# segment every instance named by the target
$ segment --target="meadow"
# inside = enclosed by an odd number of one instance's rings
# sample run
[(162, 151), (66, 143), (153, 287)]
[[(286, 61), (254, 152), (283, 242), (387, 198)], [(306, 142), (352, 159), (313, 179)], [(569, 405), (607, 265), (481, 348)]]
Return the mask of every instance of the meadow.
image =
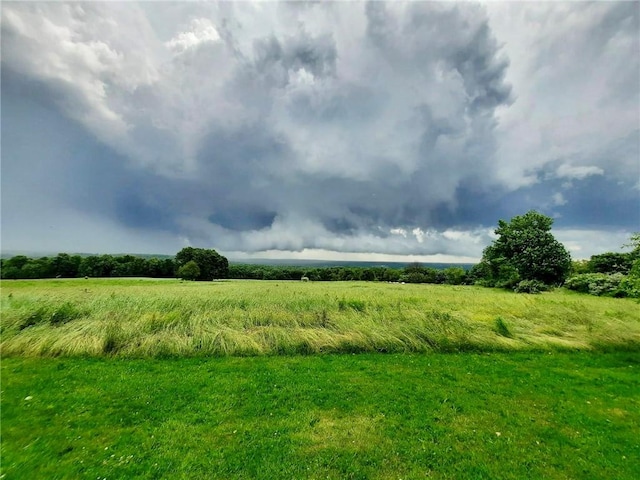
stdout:
[(640, 305), (633, 299), (595, 298), (559, 289), (539, 295), (516, 294), (508, 291), (469, 286), (394, 284), (374, 282), (318, 282), (248, 281), (184, 282), (173, 280), (115, 279), (6, 281), (2, 283), (0, 332), (2, 356), (108, 356), (131, 357), (237, 356), (330, 353), (585, 350), (637, 350), (640, 345)]
[(594, 297), (561, 290), (531, 296), (482, 287), (345, 282), (221, 281), (203, 283), (141, 279), (2, 281), (1, 443), (0, 479), (45, 478), (398, 479), (640, 478), (640, 305), (635, 300)]

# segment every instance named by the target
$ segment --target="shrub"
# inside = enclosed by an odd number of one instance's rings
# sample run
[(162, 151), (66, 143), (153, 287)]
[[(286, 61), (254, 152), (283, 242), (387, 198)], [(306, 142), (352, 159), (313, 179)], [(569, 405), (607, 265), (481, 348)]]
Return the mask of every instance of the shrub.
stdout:
[(516, 287), (521, 280), (521, 276), (516, 268), (508, 264), (501, 264), (498, 270), (498, 274), (495, 280), (494, 286), (500, 288), (512, 289)]
[(523, 280), (518, 283), (514, 288), (515, 293), (519, 293), (538, 294), (549, 289), (544, 283), (536, 280)]
[(598, 296), (608, 296), (621, 297), (628, 296), (625, 290), (621, 285), (627, 277), (619, 273), (611, 274), (592, 273), (586, 274), (576, 275), (568, 279), (565, 284), (566, 288), (580, 292)]
[(608, 252), (598, 255), (593, 255), (588, 263), (590, 271), (596, 273), (610, 273), (608, 274), (618, 273), (627, 274), (632, 267), (634, 259), (632, 253), (626, 253)]
[(444, 270), (443, 273), (445, 277), (445, 283), (452, 285), (459, 285), (464, 283), (466, 279), (466, 274), (465, 270), (459, 267), (451, 267)]

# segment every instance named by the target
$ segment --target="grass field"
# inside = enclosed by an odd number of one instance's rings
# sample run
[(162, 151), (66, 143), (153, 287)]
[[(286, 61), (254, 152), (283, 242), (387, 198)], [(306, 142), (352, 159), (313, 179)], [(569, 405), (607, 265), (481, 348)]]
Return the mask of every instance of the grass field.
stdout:
[(345, 282), (316, 283), (252, 281), (191, 282), (142, 280), (80, 279), (74, 280), (6, 281), (2, 283), (1, 347), (3, 356), (104, 356), (137, 357), (255, 355), (372, 352), (411, 352), (573, 350), (637, 350), (640, 346), (640, 303), (629, 299), (600, 298), (559, 290), (538, 295), (526, 295), (482, 287)]
[(549, 479), (640, 479), (640, 357), (637, 352), (607, 353), (528, 353), (388, 354), (162, 359), (87, 359), (13, 358), (2, 360), (2, 479), (161, 479)]
[(1, 447), (0, 479), (150, 478), (193, 479), (527, 479), (640, 479), (640, 305), (633, 300), (593, 297), (560, 290), (539, 295), (526, 295), (485, 288), (345, 282), (325, 283), (229, 281), (202, 283), (138, 279), (2, 281)]

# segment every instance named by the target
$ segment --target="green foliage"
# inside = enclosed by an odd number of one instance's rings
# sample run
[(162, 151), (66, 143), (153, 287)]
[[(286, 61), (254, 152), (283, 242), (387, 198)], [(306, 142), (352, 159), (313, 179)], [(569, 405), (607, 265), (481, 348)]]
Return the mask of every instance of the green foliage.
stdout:
[(581, 259), (583, 260), (578, 260), (572, 261), (571, 266), (571, 272), (570, 270), (571, 275), (575, 275), (587, 273), (591, 273), (590, 265), (589, 260)]
[[(95, 278), (122, 277), (176, 278), (178, 267), (173, 259), (128, 255), (117, 256), (105, 255), (83, 257), (61, 253), (51, 259), (46, 258), (34, 259), (23, 256), (18, 256), (11, 259), (0, 259), (1, 265), (0, 271), (3, 279), (57, 278), (90, 277)], [(352, 281), (356, 280), (389, 282), (466, 284), (472, 284), (466, 272), (461, 267), (452, 267), (445, 270), (423, 267), (419, 264), (403, 269), (384, 267), (355, 267), (351, 266), (317, 267), (313, 268), (297, 266), (235, 264), (229, 265), (227, 261), (227, 278), (240, 279), (273, 280), (299, 280), (304, 275), (315, 281)], [(407, 272), (416, 274), (407, 278)]]
[(627, 278), (619, 273), (610, 274), (598, 273), (591, 273), (573, 276), (566, 281), (565, 286), (568, 289), (597, 296), (601, 296), (624, 297), (628, 295), (621, 283)]
[(185, 280), (194, 280), (198, 279), (201, 273), (200, 269), (198, 265), (195, 261), (192, 260), (181, 266), (178, 270), (177, 276)]
[(361, 281), (388, 282), (425, 283), (437, 283), (460, 284), (468, 283), (467, 274), (463, 268), (453, 267), (443, 270), (425, 267), (418, 264), (411, 264), (402, 270), (386, 267), (356, 267), (346, 266), (309, 268), (308, 267), (266, 265), (232, 264), (229, 267), (229, 278), (238, 279), (283, 280), (299, 280), (303, 275), (314, 281), (350, 281), (357, 280)]
[(77, 255), (72, 256), (65, 253), (60, 253), (52, 259), (53, 275), (57, 277), (66, 278), (73, 278), (79, 276), (79, 269), (83, 259)]
[(607, 252), (602, 254), (592, 256), (588, 263), (588, 267), (589, 273), (605, 273), (609, 274), (616, 273), (627, 274), (633, 265), (634, 257), (634, 253), (627, 253)]
[(537, 294), (542, 292), (548, 290), (548, 286), (541, 282), (536, 280), (521, 280), (514, 288), (514, 292), (518, 293)]
[(195, 262), (199, 268), (200, 272), (196, 280), (209, 281), (216, 279), (228, 278), (229, 270), (229, 266), (227, 258), (222, 256), (212, 249), (207, 249), (190, 247), (186, 247), (176, 254), (175, 261), (178, 270), (191, 261)]
[(620, 290), (625, 293), (625, 296), (632, 298), (640, 298), (640, 276), (632, 275), (627, 275), (620, 283)]
[(140, 256), (127, 255), (121, 256), (103, 255), (82, 257), (78, 255), (72, 255), (61, 253), (52, 258), (45, 257), (34, 259), (24, 256), (17, 256), (10, 259), (1, 259), (1, 278), (6, 279), (66, 278), (72, 278), (81, 276), (96, 277), (127, 277), (134, 276), (163, 278), (174, 277), (174, 263), (172, 259), (145, 258)]
[(522, 278), (518, 269), (507, 261), (500, 259), (497, 263), (497, 274), (494, 286), (500, 288), (513, 289), (520, 283)]
[(506, 288), (513, 288), (522, 280), (536, 280), (548, 285), (561, 284), (567, 276), (571, 267), (571, 258), (564, 246), (554, 238), (550, 231), (553, 222), (551, 218), (534, 211), (530, 211), (524, 215), (514, 217), (508, 222), (500, 220), (495, 233), (500, 236), (483, 253), (481, 271), (487, 276), (482, 279), (489, 285)]
[(464, 284), (466, 280), (466, 275), (467, 275), (465, 270), (459, 267), (449, 267), (451, 268), (444, 269), (443, 272), (445, 279), (445, 283), (451, 285), (457, 285)]

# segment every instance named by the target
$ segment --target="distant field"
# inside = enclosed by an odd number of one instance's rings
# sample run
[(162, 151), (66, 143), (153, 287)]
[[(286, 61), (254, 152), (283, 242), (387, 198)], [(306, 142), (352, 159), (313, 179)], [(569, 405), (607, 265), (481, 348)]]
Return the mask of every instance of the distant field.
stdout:
[(132, 357), (260, 355), (370, 352), (532, 351), (537, 350), (640, 350), (640, 304), (633, 300), (593, 297), (560, 290), (539, 295), (529, 295), (469, 286), (421, 285), (351, 282), (220, 281), (203, 283), (133, 279), (79, 279), (67, 280), (3, 281), (1, 297), (2, 356), (107, 356)]

